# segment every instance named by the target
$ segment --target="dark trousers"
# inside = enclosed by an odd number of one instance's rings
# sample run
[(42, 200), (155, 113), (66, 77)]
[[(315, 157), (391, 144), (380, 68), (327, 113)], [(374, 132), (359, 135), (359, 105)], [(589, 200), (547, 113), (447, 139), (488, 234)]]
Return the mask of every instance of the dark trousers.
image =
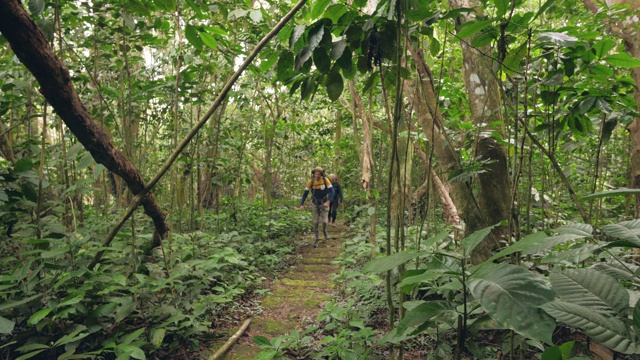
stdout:
[(329, 213), (328, 215), (328, 219), (330, 223), (335, 223), (335, 222), (337, 215), (337, 211), (339, 203), (336, 201), (334, 201), (330, 203)]

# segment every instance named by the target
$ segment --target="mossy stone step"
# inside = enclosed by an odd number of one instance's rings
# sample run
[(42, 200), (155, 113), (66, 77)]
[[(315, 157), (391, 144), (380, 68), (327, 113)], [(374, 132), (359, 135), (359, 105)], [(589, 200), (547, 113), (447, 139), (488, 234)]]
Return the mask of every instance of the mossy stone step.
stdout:
[(298, 266), (292, 271), (299, 273), (306, 273), (325, 274), (329, 274), (337, 271), (337, 266), (329, 264), (302, 264)]
[(234, 344), (233, 350), (232, 352), (228, 352), (220, 359), (225, 360), (244, 360), (253, 359), (261, 352), (261, 348), (257, 346), (248, 345), (242, 344)]
[(265, 297), (265, 299), (272, 296), (276, 297), (287, 298), (293, 297), (294, 298), (308, 297), (316, 295), (316, 291), (311, 289), (301, 288), (278, 287), (277, 287), (270, 292), (270, 294)]
[(298, 273), (298, 271), (289, 273), (286, 278), (294, 280), (326, 280), (330, 277), (328, 275), (336, 271), (338, 269), (325, 266), (325, 269), (320, 272), (309, 272), (302, 269)]
[[(318, 295), (311, 297), (304, 298), (294, 297), (284, 297), (272, 296), (265, 298), (262, 302), (262, 307), (267, 311), (272, 311), (281, 309), (285, 303), (286, 304), (287, 310), (292, 314), (304, 314), (310, 311), (314, 311), (318, 309), (322, 303), (328, 301), (332, 298), (327, 295)], [(290, 318), (295, 319), (299, 318), (295, 315)]]
[(301, 261), (302, 264), (307, 265), (311, 264), (320, 265), (332, 265), (331, 263), (333, 260), (333, 258), (306, 258)]
[(321, 280), (297, 280), (285, 278), (280, 280), (274, 285), (282, 284), (287, 286), (307, 288), (334, 288), (335, 286), (331, 281)]

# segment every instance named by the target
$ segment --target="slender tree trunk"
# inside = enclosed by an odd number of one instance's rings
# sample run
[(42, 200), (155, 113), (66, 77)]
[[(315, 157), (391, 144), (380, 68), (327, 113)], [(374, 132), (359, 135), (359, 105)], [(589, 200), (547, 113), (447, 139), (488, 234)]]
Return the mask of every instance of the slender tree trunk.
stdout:
[(376, 211), (370, 218), (369, 241), (372, 245), (371, 256), (374, 256), (376, 247), (377, 209), (377, 203), (378, 199), (372, 194), (375, 187), (373, 148), (373, 138), (372, 131), (373, 127), (371, 114), (365, 110), (362, 100), (353, 82), (348, 82), (352, 100), (351, 112), (354, 119), (354, 123), (357, 123), (356, 119), (360, 119), (362, 124), (362, 144), (358, 147), (361, 167), (361, 185), (365, 191), (368, 203), (371, 208), (376, 209)]

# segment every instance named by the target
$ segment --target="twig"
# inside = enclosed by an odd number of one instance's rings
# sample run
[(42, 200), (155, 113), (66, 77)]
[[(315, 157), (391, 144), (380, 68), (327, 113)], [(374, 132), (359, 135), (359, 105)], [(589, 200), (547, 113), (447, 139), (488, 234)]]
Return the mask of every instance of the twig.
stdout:
[(215, 360), (220, 359), (246, 330), (251, 322), (251, 317), (245, 321), (237, 332), (232, 336), (227, 341), (217, 352), (207, 359), (209, 360)]

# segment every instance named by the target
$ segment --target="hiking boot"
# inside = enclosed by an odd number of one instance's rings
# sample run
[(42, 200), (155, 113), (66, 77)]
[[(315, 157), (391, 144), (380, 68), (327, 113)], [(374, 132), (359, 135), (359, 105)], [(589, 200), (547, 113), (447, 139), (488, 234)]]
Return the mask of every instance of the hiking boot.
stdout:
[(313, 243), (312, 247), (313, 245), (313, 248), (317, 248), (318, 242), (318, 240), (317, 240)]

